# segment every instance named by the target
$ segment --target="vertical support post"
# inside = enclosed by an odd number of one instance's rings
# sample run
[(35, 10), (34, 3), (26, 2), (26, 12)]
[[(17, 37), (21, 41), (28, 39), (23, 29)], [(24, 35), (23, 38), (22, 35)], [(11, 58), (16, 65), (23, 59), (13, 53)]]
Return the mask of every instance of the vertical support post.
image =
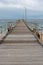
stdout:
[(41, 43), (42, 41), (42, 26), (41, 28)]
[(1, 32), (0, 30), (1, 36), (2, 39), (2, 26), (0, 26)]
[(41, 42), (43, 42), (43, 27), (41, 27)]

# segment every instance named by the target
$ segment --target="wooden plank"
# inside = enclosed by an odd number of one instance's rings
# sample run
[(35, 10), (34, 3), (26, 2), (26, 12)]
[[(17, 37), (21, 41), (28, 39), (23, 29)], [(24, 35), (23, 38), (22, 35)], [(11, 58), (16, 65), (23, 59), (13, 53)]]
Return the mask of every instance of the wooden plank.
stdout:
[[(10, 42), (8, 41), (8, 42), (3, 42), (3, 44), (0, 45), (0, 65), (43, 65), (43, 48), (38, 44), (38, 42), (37, 42), (36, 38), (34, 37), (30, 30), (26, 27), (26, 25), (24, 24), (24, 22), (21, 21), (19, 23), (17, 23), (16, 27), (13, 30), (6, 38), (4, 41), (10, 40)], [(15, 41), (16, 39), (17, 43), (14, 42), (13, 41)], [(18, 41), (20, 41), (20, 43)], [(25, 43), (23, 41), (25, 41)], [(27, 32), (28, 32), (28, 35)], [(33, 42), (36, 41), (36, 42)], [(33, 41), (33, 40), (35, 40)], [(26, 42), (26, 41), (28, 41)], [(30, 41), (30, 42), (29, 42)], [(27, 43), (28, 42), (28, 43)]]

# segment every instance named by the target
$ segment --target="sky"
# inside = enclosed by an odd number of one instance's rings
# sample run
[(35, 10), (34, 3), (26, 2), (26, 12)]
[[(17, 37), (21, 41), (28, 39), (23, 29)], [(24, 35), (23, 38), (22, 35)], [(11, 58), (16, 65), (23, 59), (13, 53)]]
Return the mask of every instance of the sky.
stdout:
[(43, 0), (0, 0), (0, 19), (5, 19), (6, 18), (10, 19), (10, 18), (14, 19), (15, 17), (15, 19), (20, 18), (25, 18), (25, 8), (26, 10), (26, 16), (27, 20), (29, 17), (30, 19), (33, 18), (43, 18)]

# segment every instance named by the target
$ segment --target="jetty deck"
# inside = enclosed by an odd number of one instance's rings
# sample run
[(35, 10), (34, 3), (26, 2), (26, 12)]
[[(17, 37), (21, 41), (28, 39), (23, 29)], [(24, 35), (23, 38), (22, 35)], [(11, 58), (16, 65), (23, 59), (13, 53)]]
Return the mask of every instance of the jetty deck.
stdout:
[(23, 21), (19, 21), (21, 22), (16, 23), (16, 25), (13, 29), (7, 36), (4, 40), (2, 44), (0, 46), (0, 65), (43, 65), (43, 48), (42, 48), (37, 40), (30, 30), (29, 30)]

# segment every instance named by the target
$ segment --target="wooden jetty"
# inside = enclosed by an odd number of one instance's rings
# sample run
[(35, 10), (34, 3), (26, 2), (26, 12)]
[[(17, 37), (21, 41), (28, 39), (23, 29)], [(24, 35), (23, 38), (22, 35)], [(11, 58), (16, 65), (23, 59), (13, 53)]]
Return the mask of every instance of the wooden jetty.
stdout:
[(22, 20), (16, 24), (15, 28), (13, 28), (13, 29), (9, 34), (8, 36), (7, 34), (7, 36), (3, 42), (0, 46), (0, 65), (43, 65), (43, 49), (40, 45), (37, 40), (32, 33), (27, 27), (23, 21)]

